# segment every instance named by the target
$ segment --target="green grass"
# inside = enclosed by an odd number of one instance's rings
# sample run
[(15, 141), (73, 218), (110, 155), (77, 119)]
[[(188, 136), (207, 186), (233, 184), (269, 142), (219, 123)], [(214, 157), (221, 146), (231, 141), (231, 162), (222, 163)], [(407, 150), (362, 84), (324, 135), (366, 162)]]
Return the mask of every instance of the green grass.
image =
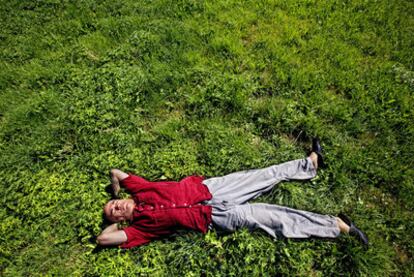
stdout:
[[(414, 123), (414, 4), (410, 1), (259, 1), (121, 1), (46, 1), (2, 1), (0, 8), (0, 193), (0, 274), (6, 276), (35, 275), (66, 275), (111, 276), (115, 275), (196, 276), (241, 275), (324, 276), (329, 275), (412, 276), (414, 269), (414, 224), (412, 219), (414, 208)], [(110, 196), (105, 191), (110, 167), (134, 172), (151, 180), (169, 179), (176, 180), (193, 173), (211, 177), (245, 169), (263, 167), (303, 156), (311, 137), (317, 135), (323, 140), (329, 167), (308, 183), (284, 183), (259, 200), (327, 214), (348, 213), (370, 237), (371, 247), (367, 252), (352, 238), (345, 236), (334, 241), (318, 240), (273, 240), (262, 232), (248, 233), (245, 229), (226, 237), (210, 231), (207, 235), (184, 232), (133, 250), (95, 249), (95, 239), (102, 228), (102, 207)]]

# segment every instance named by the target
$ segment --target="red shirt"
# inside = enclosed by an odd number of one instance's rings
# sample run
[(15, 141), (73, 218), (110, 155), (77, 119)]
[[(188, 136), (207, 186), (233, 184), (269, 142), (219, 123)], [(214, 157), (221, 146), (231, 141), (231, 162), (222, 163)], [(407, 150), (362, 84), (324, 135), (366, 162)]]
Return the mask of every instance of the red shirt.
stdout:
[(148, 181), (143, 178), (130, 174), (127, 178), (121, 181), (121, 185), (127, 189), (131, 194), (136, 204), (131, 225), (123, 229), (127, 236), (127, 241), (119, 246), (123, 248), (129, 248), (141, 245), (147, 243), (156, 238), (174, 233), (175, 229), (180, 228), (190, 229), (206, 233), (211, 220), (211, 206), (202, 205), (201, 202), (213, 198), (208, 189), (202, 182), (204, 178), (199, 176), (193, 176), (187, 177), (178, 182), (152, 182)]

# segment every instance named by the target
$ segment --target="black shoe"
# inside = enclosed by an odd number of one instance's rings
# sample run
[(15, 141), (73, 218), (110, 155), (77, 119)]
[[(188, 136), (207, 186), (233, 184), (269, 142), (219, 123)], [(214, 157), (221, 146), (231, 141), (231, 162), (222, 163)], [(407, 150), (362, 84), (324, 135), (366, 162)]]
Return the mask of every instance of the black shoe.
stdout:
[(322, 154), (323, 149), (321, 145), (320, 146), (320, 142), (319, 138), (313, 138), (312, 143), (312, 149), (311, 151), (316, 153), (318, 157), (317, 161), (318, 165), (318, 167), (323, 168), (327, 167), (326, 166), (325, 161), (324, 163), (324, 158)]
[(341, 219), (350, 227), (349, 231), (349, 235), (353, 236), (354, 237), (358, 240), (367, 248), (369, 243), (368, 238), (365, 233), (363, 233), (360, 229), (356, 227), (352, 221), (346, 215), (341, 213), (337, 216)]

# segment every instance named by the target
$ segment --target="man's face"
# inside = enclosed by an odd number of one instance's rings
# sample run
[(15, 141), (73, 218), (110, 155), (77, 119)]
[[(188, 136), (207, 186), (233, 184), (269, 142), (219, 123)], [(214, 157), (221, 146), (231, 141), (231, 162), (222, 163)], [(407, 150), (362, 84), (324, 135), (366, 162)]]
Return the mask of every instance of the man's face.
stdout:
[(122, 200), (112, 200), (107, 203), (104, 207), (104, 212), (107, 219), (113, 222), (120, 222), (124, 220), (130, 220), (132, 217), (133, 212), (134, 208), (134, 201), (131, 199), (124, 199)]

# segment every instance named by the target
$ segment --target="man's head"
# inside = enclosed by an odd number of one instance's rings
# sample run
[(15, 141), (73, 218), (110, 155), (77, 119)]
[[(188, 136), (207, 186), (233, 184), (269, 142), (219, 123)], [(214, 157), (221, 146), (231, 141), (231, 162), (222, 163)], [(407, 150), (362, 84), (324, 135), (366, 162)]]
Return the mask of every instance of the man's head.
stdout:
[(112, 200), (107, 203), (104, 207), (104, 213), (107, 219), (112, 222), (120, 222), (126, 220), (131, 220), (132, 218), (133, 212), (135, 205), (135, 203), (133, 199), (124, 199), (120, 200), (116, 199), (118, 200)]

